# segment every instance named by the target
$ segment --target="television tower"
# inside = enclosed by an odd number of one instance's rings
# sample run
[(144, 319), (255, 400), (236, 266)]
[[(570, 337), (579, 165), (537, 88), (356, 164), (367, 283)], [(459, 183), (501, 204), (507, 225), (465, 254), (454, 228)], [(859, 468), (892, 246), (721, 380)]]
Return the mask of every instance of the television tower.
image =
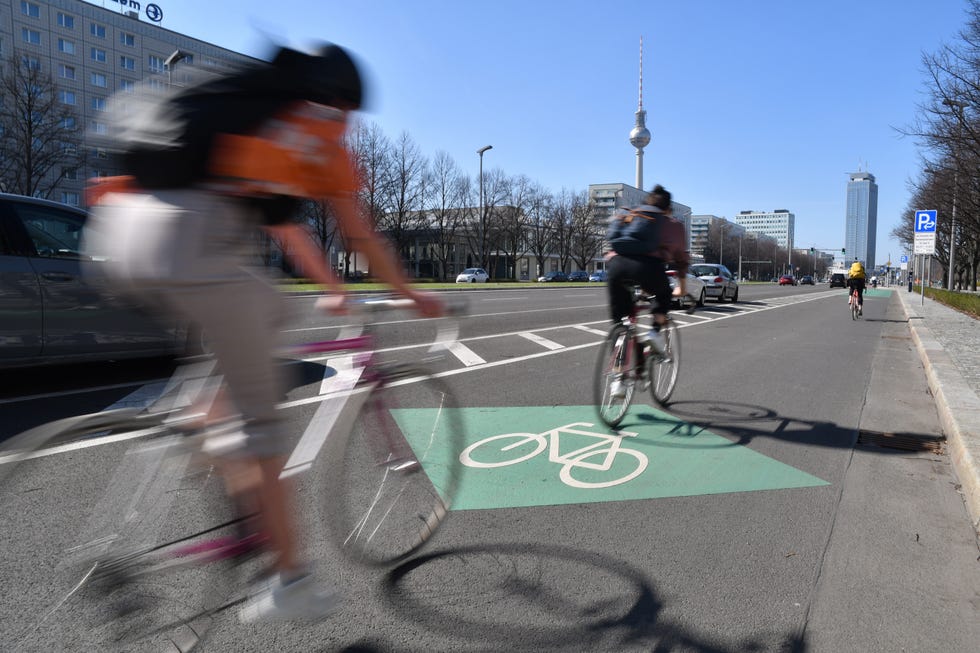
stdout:
[(640, 45), (639, 90), (639, 100), (638, 109), (635, 114), (635, 125), (630, 134), (629, 141), (636, 149), (636, 188), (643, 191), (643, 148), (648, 145), (651, 139), (650, 131), (646, 128), (645, 123), (646, 112), (643, 108), (642, 99), (642, 73), (643, 57), (642, 36), (640, 36)]

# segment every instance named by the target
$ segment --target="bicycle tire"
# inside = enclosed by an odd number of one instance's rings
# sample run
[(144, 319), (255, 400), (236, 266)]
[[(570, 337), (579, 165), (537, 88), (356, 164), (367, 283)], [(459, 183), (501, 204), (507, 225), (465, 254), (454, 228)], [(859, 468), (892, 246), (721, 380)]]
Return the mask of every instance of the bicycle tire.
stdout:
[(327, 460), (320, 468), (327, 494), (323, 505), (326, 524), (338, 548), (348, 557), (370, 566), (392, 565), (411, 556), (433, 537), (447, 516), (460, 483), (462, 468), (459, 458), (465, 444), (462, 416), (454, 395), (446, 384), (423, 369), (410, 366), (399, 366), (379, 371), (378, 377), (359, 390), (363, 394), (355, 404), (347, 408), (346, 423), (327, 438)]
[[(633, 341), (627, 325), (617, 324), (612, 327), (600, 346), (596, 364), (593, 388), (594, 398), (600, 420), (610, 428), (615, 428), (619, 425), (629, 408), (635, 388), (632, 377)], [(615, 396), (612, 385), (617, 381), (623, 385), (622, 397)]]
[[(225, 510), (224, 490), (215, 474), (190, 464), (192, 456), (188, 451), (182, 467), (165, 435), (152, 440), (153, 450), (143, 446), (79, 447), (81, 440), (92, 436), (130, 435), (134, 428), (145, 427), (163, 434), (167, 429), (158, 418), (126, 409), (70, 418), (32, 429), (3, 443), (0, 449), (0, 501), (4, 505), (5, 533), (26, 533), (25, 537), (4, 536), (0, 550), (0, 574), (5, 580), (6, 604), (10, 607), (0, 628), (0, 638), (10, 650), (62, 650), (191, 651), (203, 637), (218, 609), (226, 602), (231, 581), (230, 562), (190, 566), (172, 564), (160, 542), (179, 540), (184, 547), (194, 543), (192, 534), (203, 525), (213, 525), (216, 512)], [(124, 492), (142, 481), (158, 501), (133, 504), (133, 494)], [(139, 478), (133, 472), (147, 463), (144, 452), (162, 462), (153, 478)], [(141, 573), (163, 559), (169, 563), (167, 575)], [(179, 469), (190, 473), (170, 476)], [(156, 548), (154, 555), (138, 555)]]
[(670, 399), (676, 386), (681, 359), (681, 345), (679, 331), (671, 319), (662, 327), (660, 332), (664, 339), (665, 350), (662, 354), (652, 353), (648, 356), (647, 369), (651, 395), (656, 402), (662, 406), (666, 406)]

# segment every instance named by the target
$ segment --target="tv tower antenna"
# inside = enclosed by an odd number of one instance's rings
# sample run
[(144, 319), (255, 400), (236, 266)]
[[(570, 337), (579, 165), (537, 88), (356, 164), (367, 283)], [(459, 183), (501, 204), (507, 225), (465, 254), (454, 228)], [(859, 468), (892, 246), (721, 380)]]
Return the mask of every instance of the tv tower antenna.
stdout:
[(641, 35), (640, 39), (639, 58), (639, 91), (638, 108), (635, 114), (635, 125), (630, 134), (629, 141), (636, 149), (636, 188), (643, 190), (643, 148), (649, 144), (651, 139), (650, 131), (646, 128), (645, 123), (646, 112), (643, 108), (642, 75), (643, 59), (643, 41)]

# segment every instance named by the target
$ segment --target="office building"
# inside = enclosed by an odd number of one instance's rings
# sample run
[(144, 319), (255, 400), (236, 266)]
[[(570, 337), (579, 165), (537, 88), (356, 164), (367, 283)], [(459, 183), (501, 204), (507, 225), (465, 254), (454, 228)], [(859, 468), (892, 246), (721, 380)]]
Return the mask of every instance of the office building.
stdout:
[(731, 222), (724, 218), (712, 215), (694, 215), (690, 217), (688, 233), (689, 237), (689, 249), (693, 260), (704, 261), (704, 253), (709, 241), (709, 234), (711, 229), (720, 229), (726, 238), (743, 236), (747, 233), (745, 227)]
[(866, 172), (850, 173), (847, 188), (845, 224), (845, 267), (856, 260), (863, 262), (867, 270), (875, 269), (878, 188), (873, 174)]
[(735, 223), (742, 226), (748, 231), (755, 232), (773, 238), (778, 246), (788, 251), (792, 249), (795, 236), (795, 215), (786, 209), (777, 209), (771, 212), (759, 211), (742, 211), (734, 217)]
[[(104, 7), (77, 0), (0, 0), (0, 56), (5, 64), (16, 57), (49, 73), (57, 90), (58, 101), (73, 108), (77, 116), (75, 124), (83, 133), (86, 160), (82, 169), (65, 171), (66, 177), (49, 199), (80, 206), (86, 178), (117, 174), (106, 152), (93, 145), (88, 138), (108, 132), (106, 105), (113, 93), (133, 91), (137, 83), (144, 80), (151, 85), (180, 84), (186, 80), (181, 70), (189, 66), (217, 70), (255, 59), (166, 29), (153, 22), (160, 19), (159, 5), (115, 0)], [(60, 168), (51, 174), (62, 174)]]

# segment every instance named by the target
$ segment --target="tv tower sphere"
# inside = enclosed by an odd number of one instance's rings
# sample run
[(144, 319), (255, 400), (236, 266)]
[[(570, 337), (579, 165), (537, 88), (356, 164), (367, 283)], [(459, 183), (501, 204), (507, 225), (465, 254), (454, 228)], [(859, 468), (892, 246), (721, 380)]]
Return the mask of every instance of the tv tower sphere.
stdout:
[(649, 130), (643, 125), (636, 125), (631, 131), (629, 140), (630, 144), (636, 148), (643, 148), (649, 144), (651, 140), (651, 135)]

